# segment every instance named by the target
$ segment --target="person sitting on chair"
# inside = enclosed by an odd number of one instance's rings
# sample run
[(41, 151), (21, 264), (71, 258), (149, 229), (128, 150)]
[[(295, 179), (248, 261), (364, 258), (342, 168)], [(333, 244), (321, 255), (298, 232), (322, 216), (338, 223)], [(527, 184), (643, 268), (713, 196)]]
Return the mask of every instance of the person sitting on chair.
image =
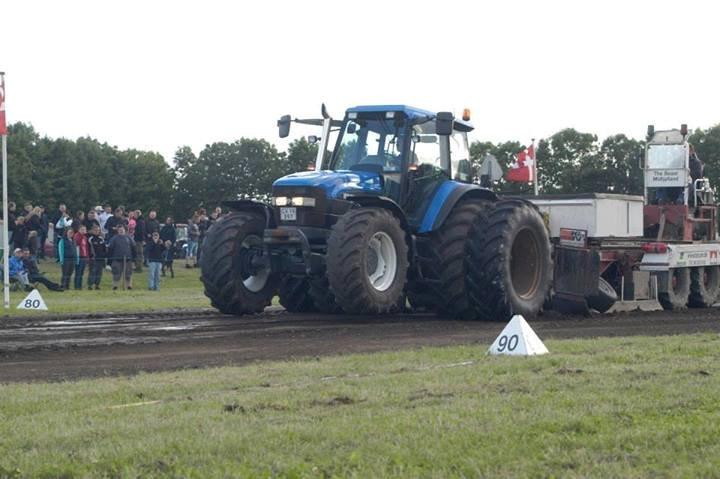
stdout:
[(26, 291), (31, 291), (34, 289), (31, 285), (29, 280), (27, 271), (25, 269), (22, 258), (23, 254), (21, 248), (15, 248), (13, 256), (9, 260), (9, 276), (23, 286)]
[(61, 292), (64, 289), (58, 284), (48, 279), (44, 274), (40, 272), (35, 257), (31, 255), (29, 248), (24, 248), (22, 252), (22, 259), (25, 271), (27, 272), (28, 280), (33, 283), (40, 283), (46, 286), (48, 290)]

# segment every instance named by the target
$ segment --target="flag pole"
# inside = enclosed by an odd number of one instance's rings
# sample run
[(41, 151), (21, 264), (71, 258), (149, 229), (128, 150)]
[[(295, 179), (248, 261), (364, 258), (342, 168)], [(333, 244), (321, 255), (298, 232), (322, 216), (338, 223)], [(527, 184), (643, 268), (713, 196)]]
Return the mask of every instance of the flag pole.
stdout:
[(537, 164), (537, 151), (535, 147), (535, 140), (533, 137), (532, 142), (533, 152), (534, 156), (533, 160), (533, 166), (534, 172), (533, 170), (534, 195), (537, 196), (539, 195), (539, 188), (538, 181), (539, 183)]
[[(3, 238), (3, 272), (4, 294), (4, 308), (9, 309), (10, 305), (9, 282), (9, 231), (8, 222), (9, 218), (8, 205), (7, 154), (7, 132), (4, 131), (2, 137), (2, 192), (3, 214), (3, 224), (2, 228)], [(1, 93), (0, 106), (4, 106), (5, 91), (4, 90), (4, 72), (0, 72), (0, 86), (3, 90)]]

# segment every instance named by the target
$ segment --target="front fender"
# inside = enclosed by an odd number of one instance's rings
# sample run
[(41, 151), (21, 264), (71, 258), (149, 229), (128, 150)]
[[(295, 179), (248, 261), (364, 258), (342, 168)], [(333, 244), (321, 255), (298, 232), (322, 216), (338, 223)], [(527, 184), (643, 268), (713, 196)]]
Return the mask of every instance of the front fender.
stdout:
[(249, 211), (260, 215), (264, 217), (266, 222), (266, 228), (272, 228), (276, 227), (271, 206), (259, 201), (253, 200), (228, 200), (221, 203), (223, 205), (234, 211)]

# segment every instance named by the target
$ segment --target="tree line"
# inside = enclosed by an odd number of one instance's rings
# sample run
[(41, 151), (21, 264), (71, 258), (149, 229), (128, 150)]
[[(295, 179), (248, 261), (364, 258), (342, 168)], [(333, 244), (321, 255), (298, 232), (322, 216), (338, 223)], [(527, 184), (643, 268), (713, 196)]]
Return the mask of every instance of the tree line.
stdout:
[[(178, 148), (170, 165), (159, 153), (132, 149), (123, 150), (92, 138), (82, 137), (75, 140), (42, 136), (30, 124), (16, 123), (9, 126), (8, 147), (9, 198), (19, 204), (29, 202), (53, 209), (63, 201), (72, 211), (106, 203), (147, 210), (154, 209), (182, 220), (200, 207), (214, 207), (226, 199), (267, 197), (276, 178), (293, 172), (304, 171), (315, 159), (317, 147), (303, 138), (292, 141), (285, 152), (264, 139), (242, 138), (232, 142), (218, 142), (207, 145), (196, 155), (188, 145)], [(619, 134), (600, 140), (596, 135), (567, 128), (537, 142), (537, 156), (540, 190), (544, 193), (579, 193), (584, 192), (642, 194), (643, 180), (639, 160), (645, 142)], [(696, 129), (689, 137), (705, 167), (705, 174), (714, 186), (720, 186), (720, 124), (706, 129)], [(528, 145), (515, 141), (498, 142), (476, 141), (471, 144), (471, 162), (478, 169), (488, 152), (496, 157), (505, 171), (513, 161), (515, 154)], [(503, 192), (525, 193), (531, 191), (531, 186), (500, 180), (494, 189)]]

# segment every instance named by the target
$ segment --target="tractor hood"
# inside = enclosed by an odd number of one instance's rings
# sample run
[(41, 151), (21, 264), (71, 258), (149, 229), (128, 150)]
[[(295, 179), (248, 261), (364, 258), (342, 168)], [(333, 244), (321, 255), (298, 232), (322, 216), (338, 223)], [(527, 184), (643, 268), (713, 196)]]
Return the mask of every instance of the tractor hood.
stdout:
[(325, 191), (326, 197), (337, 199), (342, 198), (343, 193), (382, 193), (381, 179), (379, 174), (371, 172), (342, 170), (340, 171), (321, 171), (317, 172), (313, 171), (296, 173), (282, 177), (273, 183), (273, 188), (282, 187), (307, 187), (320, 188)]

